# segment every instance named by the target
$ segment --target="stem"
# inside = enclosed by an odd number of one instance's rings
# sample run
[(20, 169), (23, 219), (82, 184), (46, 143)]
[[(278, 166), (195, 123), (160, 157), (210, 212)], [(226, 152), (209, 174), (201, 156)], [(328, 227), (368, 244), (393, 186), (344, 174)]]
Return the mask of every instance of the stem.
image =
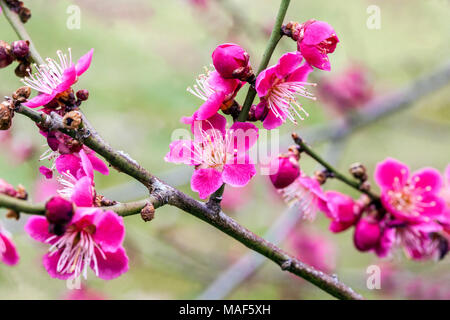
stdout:
[[(28, 201), (8, 196), (4, 194), (0, 194), (0, 208), (6, 208), (11, 209), (17, 212), (21, 213), (37, 215), (45, 215), (45, 203), (34, 204)], [(155, 201), (151, 198), (150, 198), (137, 201), (124, 203), (119, 203), (112, 206), (99, 207), (100, 209), (105, 210), (111, 210), (115, 212), (121, 216), (126, 216), (139, 213), (140, 211), (146, 204)]]
[(38, 64), (44, 64), (44, 61), (36, 49), (29, 35), (19, 17), (17, 14), (9, 9), (4, 0), (0, 0), (0, 5), (6, 18), (20, 39), (29, 41), (29, 50), (32, 61)]
[(310, 156), (325, 168), (331, 173), (333, 174), (333, 177), (343, 182), (353, 188), (367, 195), (374, 200), (378, 200), (379, 196), (367, 190), (362, 190), (360, 187), (360, 183), (354, 180), (348, 178), (337, 170), (337, 169), (332, 166), (322, 158), (311, 148), (295, 133), (293, 133), (292, 136), (296, 144), (301, 148), (300, 152), (304, 152)]
[[(259, 66), (256, 76), (268, 66), (271, 57), (279, 41), (282, 37), (281, 31), (281, 27), (285, 17), (289, 5), (291, 0), (281, 0), (280, 6), (278, 12), (274, 26), (266, 48), (263, 55), (262, 60)], [(256, 95), (256, 90), (250, 86), (246, 97), (243, 106), (241, 113), (239, 114), (238, 121), (243, 122), (247, 121), (249, 111)]]

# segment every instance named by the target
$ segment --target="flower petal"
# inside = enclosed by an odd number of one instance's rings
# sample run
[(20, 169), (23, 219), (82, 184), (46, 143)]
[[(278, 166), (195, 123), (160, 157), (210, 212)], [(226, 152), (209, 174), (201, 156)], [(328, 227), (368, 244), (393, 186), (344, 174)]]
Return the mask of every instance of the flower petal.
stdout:
[(217, 190), (218, 190), (223, 183), (222, 178), (222, 173), (212, 168), (201, 169), (195, 170), (192, 176), (191, 181), (191, 189), (196, 192), (198, 192), (201, 199), (205, 199)]
[[(267, 130), (271, 130), (276, 128), (280, 126), (284, 123), (285, 119), (284, 117), (284, 119), (281, 117), (277, 117), (273, 111), (271, 110), (270, 109), (266, 117), (263, 122), (263, 127)], [(285, 116), (284, 112), (283, 115)]]
[(94, 49), (92, 48), (89, 52), (84, 55), (79, 59), (75, 68), (76, 70), (76, 75), (79, 76), (85, 72), (90, 66), (92, 59)]
[(5, 252), (0, 252), (0, 260), (7, 265), (12, 266), (17, 264), (19, 260), (19, 256), (15, 246), (11, 239), (5, 235), (1, 233), (0, 234), (0, 242), (3, 242), (5, 248)]
[(382, 162), (377, 164), (375, 171), (375, 179), (377, 183), (378, 183), (382, 190), (391, 189), (393, 186), (395, 181), (398, 179), (398, 183), (402, 186), (406, 183), (409, 177), (409, 168), (404, 164), (392, 158), (388, 158)]
[(69, 68), (65, 69), (63, 74), (62, 77), (62, 82), (58, 85), (54, 91), (58, 94), (63, 92), (70, 88), (76, 81), (77, 77), (75, 66), (72, 64)]
[(259, 136), (258, 132), (258, 128), (253, 124), (248, 122), (240, 122), (238, 121), (233, 124), (229, 130), (229, 136), (230, 142), (227, 147), (229, 153), (239, 154), (243, 154), (252, 147), (256, 142)]
[(219, 91), (211, 94), (208, 98), (199, 108), (196, 113), (197, 119), (198, 120), (205, 120), (215, 115), (219, 110), (225, 98), (225, 93), (221, 91)]
[(91, 162), (82, 148), (79, 152), (79, 155), (81, 159), (81, 164), (85, 173), (92, 181), (94, 177), (93, 167)]
[(255, 164), (226, 164), (223, 171), (222, 178), (224, 182), (232, 186), (237, 187), (241, 187), (246, 185), (256, 173)]
[(71, 196), (71, 200), (78, 206), (83, 207), (91, 207), (93, 204), (93, 192), (92, 181), (89, 177), (85, 176), (76, 182), (73, 193)]
[(24, 228), (27, 233), (35, 240), (41, 242), (46, 242), (47, 239), (53, 236), (53, 235), (49, 233), (48, 228), (49, 228), (49, 224), (46, 218), (44, 217), (36, 216), (32, 216), (34, 217), (30, 217), (26, 223)]
[(191, 165), (199, 164), (199, 161), (196, 161), (194, 151), (194, 146), (192, 140), (177, 140), (172, 142), (169, 146), (170, 150), (166, 155), (164, 159), (167, 162), (177, 163), (181, 163)]
[[(98, 276), (102, 279), (106, 280), (110, 280), (116, 278), (122, 274), (128, 271), (129, 267), (128, 261), (129, 261), (125, 251), (121, 246), (114, 252), (104, 252), (106, 259), (104, 259), (103, 255), (96, 248), (95, 251), (98, 267)], [(94, 271), (94, 262), (91, 262), (91, 267)]]
[(57, 268), (58, 262), (61, 256), (61, 250), (58, 250), (52, 254), (48, 253), (43, 256), (43, 263), (44, 267), (48, 273), (51, 277), (56, 278), (63, 280), (66, 280), (72, 277), (73, 273), (65, 273), (63, 274), (57, 271)]
[(97, 215), (95, 220), (96, 230), (94, 234), (94, 238), (96, 243), (100, 244), (102, 250), (107, 251), (114, 251), (118, 249), (121, 245), (124, 239), (125, 235), (125, 230), (123, 220), (123, 218), (119, 216), (113, 211), (105, 211), (104, 213)]
[(108, 175), (109, 173), (109, 169), (105, 162), (100, 159), (100, 158), (96, 156), (95, 152), (91, 151), (93, 152), (87, 153), (87, 158), (88, 156), (89, 160), (91, 163), (94, 170), (104, 175)]
[(431, 193), (435, 194), (439, 192), (443, 184), (442, 178), (440, 172), (433, 168), (424, 168), (418, 171), (417, 171), (412, 175), (411, 180), (414, 185), (416, 189), (420, 188), (422, 193)]
[(35, 108), (46, 105), (47, 104), (56, 96), (56, 93), (53, 93), (49, 94), (40, 94), (31, 99), (24, 103), (22, 104), (30, 108)]
[(281, 79), (285, 78), (291, 74), (298, 66), (301, 62), (303, 58), (301, 54), (297, 51), (293, 52), (289, 52), (282, 55), (279, 60), (277, 64), (275, 69), (277, 77)]
[(55, 161), (55, 164), (56, 170), (61, 174), (69, 172), (72, 176), (77, 177), (79, 171), (81, 167), (81, 159), (73, 154), (63, 154), (58, 157)]
[(46, 179), (52, 179), (53, 175), (53, 171), (48, 168), (44, 166), (40, 166), (39, 168), (39, 172), (44, 176), (45, 176)]

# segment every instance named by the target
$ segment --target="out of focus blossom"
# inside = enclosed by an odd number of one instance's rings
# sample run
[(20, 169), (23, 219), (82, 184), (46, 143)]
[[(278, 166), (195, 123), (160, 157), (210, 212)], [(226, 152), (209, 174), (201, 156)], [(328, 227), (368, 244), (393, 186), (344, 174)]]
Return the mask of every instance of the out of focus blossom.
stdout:
[(0, 261), (9, 266), (11, 266), (16, 265), (19, 261), (19, 256), (15, 246), (11, 239), (9, 232), (0, 224)]
[(299, 154), (294, 152), (289, 151), (288, 153), (280, 155), (272, 160), (270, 164), (270, 172), (272, 173), (269, 177), (271, 181), (275, 188), (280, 189), (285, 188), (291, 184), (300, 174), (300, 168), (298, 162), (299, 158)]
[(330, 229), (333, 232), (340, 232), (345, 230), (354, 225), (358, 221), (361, 211), (361, 205), (354, 200), (349, 196), (336, 191), (327, 191), (325, 194), (325, 198), (320, 198), (319, 205), (320, 210), (331, 220)]
[(249, 63), (249, 55), (243, 48), (238, 45), (231, 43), (226, 43), (220, 45), (216, 47), (212, 54), (212, 58), (213, 64), (216, 70), (223, 78), (228, 79), (239, 79), (245, 81), (251, 73), (251, 67)]
[(353, 65), (337, 76), (332, 77), (322, 78), (318, 86), (318, 93), (320, 100), (334, 107), (338, 112), (343, 113), (362, 107), (373, 97), (373, 88), (366, 69), (358, 65)]

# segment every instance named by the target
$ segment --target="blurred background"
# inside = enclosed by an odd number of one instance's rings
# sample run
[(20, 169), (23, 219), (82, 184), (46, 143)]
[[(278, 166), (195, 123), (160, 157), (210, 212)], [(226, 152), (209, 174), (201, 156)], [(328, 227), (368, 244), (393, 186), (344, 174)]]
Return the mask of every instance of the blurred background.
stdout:
[[(279, 4), (276, 0), (104, 0), (100, 1), (24, 0), (34, 16), (25, 25), (42, 57), (56, 57), (55, 50), (71, 48), (74, 59), (95, 47), (92, 66), (76, 85), (76, 89), (89, 89), (90, 99), (81, 106), (93, 125), (117, 149), (124, 150), (152, 172), (197, 198), (189, 189), (190, 169), (164, 162), (173, 129), (182, 128), (180, 117), (192, 114), (202, 102), (185, 91), (211, 61), (211, 53), (219, 43), (236, 42), (250, 53), (252, 66), (256, 69), (269, 36)], [(443, 172), (450, 160), (450, 85), (424, 81), (419, 87), (431, 85), (430, 91), (394, 113), (330, 143), (329, 136), (315, 136), (312, 128), (325, 127), (358, 111), (362, 112), (366, 103), (389, 96), (448, 65), (450, 57), (450, 2), (446, 0), (349, 0), (342, 2), (327, 0), (306, 1), (292, 0), (286, 19), (302, 22), (312, 18), (329, 22), (336, 30), (340, 43), (331, 58), (332, 72), (315, 71), (313, 81), (318, 83), (316, 101), (305, 101), (304, 105), (311, 116), (296, 127), (288, 123), (281, 128), (280, 137), (294, 131), (309, 133), (316, 149), (344, 172), (357, 160), (367, 166), (372, 175), (376, 163), (389, 156), (407, 163), (413, 170), (430, 165)], [(192, 299), (196, 298), (257, 299), (326, 299), (330, 297), (306, 282), (281, 271), (275, 264), (253, 255), (242, 245), (208, 225), (177, 209), (167, 206), (157, 210), (156, 217), (151, 223), (143, 223), (139, 216), (126, 217), (127, 234), (125, 244), (130, 260), (130, 271), (112, 282), (99, 280), (91, 272), (82, 290), (67, 290), (66, 282), (49, 278), (40, 261), (47, 247), (32, 241), (22, 230), (26, 216), (19, 221), (6, 221), (3, 210), (0, 214), (1, 221), (12, 233), (21, 257), (19, 265), (11, 268), (0, 263), (0, 299), (58, 299), (82, 297), (112, 299)], [(300, 222), (296, 211), (287, 209), (264, 176), (258, 176), (243, 190), (226, 189), (224, 210), (249, 229), (279, 242), (281, 247), (328, 273), (334, 274), (368, 298), (402, 299), (450, 298), (449, 257), (439, 262), (411, 262), (401, 253), (388, 260), (380, 260), (370, 253), (360, 253), (354, 248), (351, 231), (336, 235), (328, 231), (328, 220), (319, 213), (316, 222)], [(33, 200), (43, 201), (56, 186), (42, 180), (38, 171), (40, 154), (47, 149), (35, 126), (26, 118), (16, 115), (12, 130), (1, 138), (0, 177), (15, 185), (22, 184), (30, 191)], [(110, 176), (96, 176), (97, 192), (123, 201), (145, 197), (145, 190), (124, 175), (112, 170)], [(9, 95), (21, 84), (10, 66), (0, 71), (0, 95)], [(366, 268), (377, 264), (382, 270), (381, 290), (368, 290)], [(0, 39), (10, 42), (18, 39), (4, 17), (0, 15)], [(296, 45), (291, 39), (283, 39), (272, 57), (271, 65), (285, 52), (296, 50)], [(379, 7), (381, 16), (380, 29), (368, 28), (367, 21), (373, 12), (366, 11), (371, 4)], [(80, 29), (69, 29), (67, 23), (72, 14), (73, 4), (79, 7), (81, 15)], [(318, 167), (305, 156), (301, 161), (302, 170), (310, 174)], [(334, 182), (326, 185), (358, 197), (355, 192)], [(243, 102), (244, 88), (236, 99)]]

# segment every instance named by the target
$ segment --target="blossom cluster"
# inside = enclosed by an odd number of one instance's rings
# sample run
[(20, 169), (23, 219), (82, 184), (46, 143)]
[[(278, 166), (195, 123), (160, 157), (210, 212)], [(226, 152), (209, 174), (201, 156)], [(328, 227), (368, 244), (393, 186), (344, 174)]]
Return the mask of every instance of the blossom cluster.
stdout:
[[(105, 175), (109, 174), (109, 168), (94, 152), (77, 140), (57, 130), (38, 124), (39, 133), (46, 139), (48, 149), (39, 159), (51, 161), (49, 166), (40, 166), (39, 171), (47, 179), (57, 180), (59, 187), (56, 194), (45, 202), (45, 216), (31, 216), (25, 226), (25, 231), (35, 240), (50, 246), (43, 258), (43, 264), (50, 276), (61, 279), (74, 279), (82, 276), (86, 279), (89, 267), (101, 279), (112, 279), (128, 271), (128, 258), (123, 247), (125, 232), (123, 219), (112, 211), (99, 208), (103, 203), (102, 197), (95, 191), (94, 170)], [(46, 64), (35, 66), (36, 71), (33, 75), (29, 70), (27, 76), (22, 81), (28, 86), (20, 89), (21, 95), (17, 91), (15, 95), (26, 99), (21, 103), (30, 108), (38, 108), (45, 114), (62, 117), (64, 124), (69, 128), (76, 128), (80, 125), (81, 115), (79, 108), (82, 102), (88, 100), (88, 90), (80, 90), (74, 93), (73, 86), (90, 66), (93, 55), (93, 49), (73, 63), (70, 48), (68, 55), (58, 51), (58, 60), (47, 59)], [(12, 265), (18, 262), (18, 254), (5, 230), (0, 228), (0, 259), (7, 264)], [(0, 193), (19, 198), (18, 191), (2, 180), (0, 187)], [(29, 100), (30, 88), (39, 93)]]
[[(318, 211), (323, 212), (326, 217), (331, 220), (330, 231), (338, 233), (354, 227), (354, 245), (361, 252), (371, 251), (381, 258), (391, 254), (395, 247), (402, 247), (408, 257), (415, 260), (441, 259), (448, 253), (450, 236), (450, 164), (443, 178), (437, 170), (430, 168), (424, 168), (411, 174), (408, 166), (394, 159), (389, 158), (378, 164), (375, 170), (375, 180), (381, 191), (380, 197), (374, 197), (372, 193), (363, 195), (357, 200), (346, 194), (333, 190), (323, 191), (321, 184), (325, 183), (328, 177), (333, 177), (331, 172), (319, 172), (313, 177), (309, 177), (301, 171), (298, 163), (299, 151), (293, 148), (287, 153), (279, 156), (273, 160), (274, 167), (279, 168), (270, 177), (274, 186), (288, 202), (294, 201), (301, 204), (300, 211), (306, 217), (312, 219)], [(352, 175), (367, 187), (367, 175), (364, 167), (359, 164), (351, 168)]]
[[(254, 145), (258, 138), (258, 128), (250, 122), (261, 121), (264, 128), (268, 130), (277, 128), (289, 119), (292, 123), (297, 123), (298, 119), (303, 120), (309, 115), (297, 97), (316, 99), (306, 88), (316, 85), (307, 81), (308, 75), (316, 68), (330, 70), (328, 54), (334, 51), (339, 40), (331, 26), (324, 22), (313, 21), (298, 26), (298, 32), (303, 35), (298, 40), (298, 51), (288, 52), (282, 55), (276, 64), (263, 70), (257, 75), (253, 74), (249, 54), (237, 44), (227, 43), (217, 46), (212, 55), (212, 68), (199, 76), (194, 87), (188, 88), (189, 92), (204, 101), (192, 115), (182, 118), (180, 122), (190, 125), (194, 140), (180, 140), (172, 142), (165, 160), (169, 162), (186, 164), (196, 167), (190, 183), (192, 190), (199, 193), (200, 198), (206, 199), (219, 189), (224, 183), (234, 187), (244, 187), (256, 173), (255, 166), (248, 154), (249, 149)], [(252, 106), (244, 118), (246, 122), (239, 121), (242, 112), (247, 112), (235, 99), (238, 92), (247, 82), (253, 87), (259, 98), (259, 103)], [(220, 114), (220, 110), (225, 115), (231, 115), (234, 123), (228, 127), (226, 117)]]

